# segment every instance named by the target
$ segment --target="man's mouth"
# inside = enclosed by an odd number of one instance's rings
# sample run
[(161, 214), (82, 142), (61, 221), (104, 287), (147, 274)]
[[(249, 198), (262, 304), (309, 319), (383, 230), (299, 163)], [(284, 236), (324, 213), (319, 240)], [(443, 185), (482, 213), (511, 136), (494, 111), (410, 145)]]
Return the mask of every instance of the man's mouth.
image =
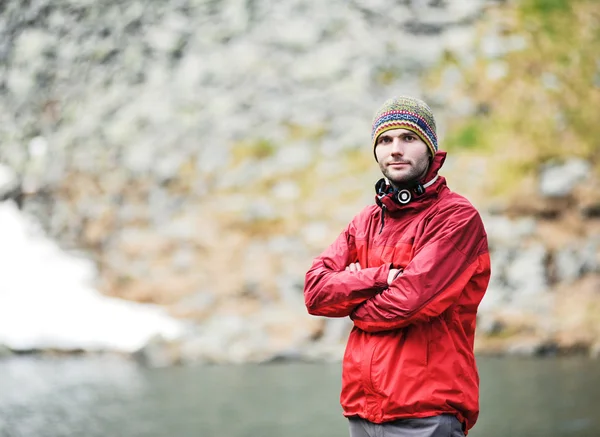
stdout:
[(410, 163), (405, 161), (398, 161), (394, 162), (391, 162), (387, 165), (390, 167), (400, 167), (410, 165)]

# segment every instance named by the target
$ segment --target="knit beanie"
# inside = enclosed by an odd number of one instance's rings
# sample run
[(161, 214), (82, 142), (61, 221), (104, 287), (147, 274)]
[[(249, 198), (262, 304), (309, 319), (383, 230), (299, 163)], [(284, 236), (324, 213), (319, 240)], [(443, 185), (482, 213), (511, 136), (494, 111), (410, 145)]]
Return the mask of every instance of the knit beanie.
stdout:
[(374, 116), (371, 137), (374, 151), (379, 136), (386, 131), (396, 129), (406, 129), (415, 133), (428, 147), (433, 157), (438, 149), (435, 120), (432, 112), (428, 105), (421, 100), (415, 98), (404, 96), (392, 98), (386, 101)]

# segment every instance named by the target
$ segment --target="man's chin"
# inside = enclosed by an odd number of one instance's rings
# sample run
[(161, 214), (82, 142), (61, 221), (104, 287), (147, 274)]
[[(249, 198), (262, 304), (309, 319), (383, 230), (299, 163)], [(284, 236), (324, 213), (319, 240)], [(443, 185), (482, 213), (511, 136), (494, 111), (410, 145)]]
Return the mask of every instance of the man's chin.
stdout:
[(414, 178), (411, 177), (411, 175), (386, 175), (387, 179), (392, 183), (392, 185), (397, 187), (400, 186), (406, 185), (413, 181)]

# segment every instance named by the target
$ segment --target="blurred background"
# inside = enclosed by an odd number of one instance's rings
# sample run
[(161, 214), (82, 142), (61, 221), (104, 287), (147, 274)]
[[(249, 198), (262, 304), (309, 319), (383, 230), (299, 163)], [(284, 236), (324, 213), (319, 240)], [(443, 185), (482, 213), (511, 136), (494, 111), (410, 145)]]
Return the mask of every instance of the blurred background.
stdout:
[(600, 3), (596, 0), (256, 0), (7, 0), (0, 2), (0, 437), (67, 436), (346, 436), (348, 431), (338, 403), (341, 356), (351, 323), (347, 320), (307, 316), (302, 295), (304, 275), (310, 264), (362, 207), (372, 202), (379, 173), (369, 144), (372, 114), (386, 98), (405, 93), (428, 101), (436, 116), (441, 149), (449, 153), (441, 174), (480, 210), (490, 238), (493, 277), (479, 313), (476, 349), (481, 377), (481, 417), (470, 436), (599, 436), (600, 396)]

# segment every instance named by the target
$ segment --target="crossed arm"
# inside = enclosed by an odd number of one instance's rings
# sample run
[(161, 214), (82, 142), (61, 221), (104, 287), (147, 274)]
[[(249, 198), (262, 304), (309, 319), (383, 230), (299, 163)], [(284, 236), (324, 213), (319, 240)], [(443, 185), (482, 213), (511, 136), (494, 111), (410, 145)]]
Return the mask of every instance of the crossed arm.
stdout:
[(425, 243), (415, 250), (415, 256), (402, 271), (388, 264), (377, 267), (362, 268), (356, 261), (357, 255), (351, 226), (315, 261), (306, 276), (305, 289), (305, 302), (310, 314), (332, 317), (350, 316), (358, 328), (370, 332), (398, 329), (413, 323), (422, 322), (439, 315), (456, 302), (469, 280), (477, 273), (489, 273), (489, 256), (487, 252), (487, 240), (480, 218), (474, 210), (449, 211), (453, 219), (448, 223), (448, 215), (440, 214), (430, 222), (427, 233), (421, 237)]
[(325, 251), (315, 259), (305, 278), (304, 294), (306, 306), (310, 314), (314, 315), (332, 317), (342, 317), (349, 316), (358, 305), (380, 292), (388, 286), (387, 280), (390, 268), (388, 265), (358, 269), (349, 267), (357, 260), (358, 256), (354, 240), (353, 224), (351, 223)]

